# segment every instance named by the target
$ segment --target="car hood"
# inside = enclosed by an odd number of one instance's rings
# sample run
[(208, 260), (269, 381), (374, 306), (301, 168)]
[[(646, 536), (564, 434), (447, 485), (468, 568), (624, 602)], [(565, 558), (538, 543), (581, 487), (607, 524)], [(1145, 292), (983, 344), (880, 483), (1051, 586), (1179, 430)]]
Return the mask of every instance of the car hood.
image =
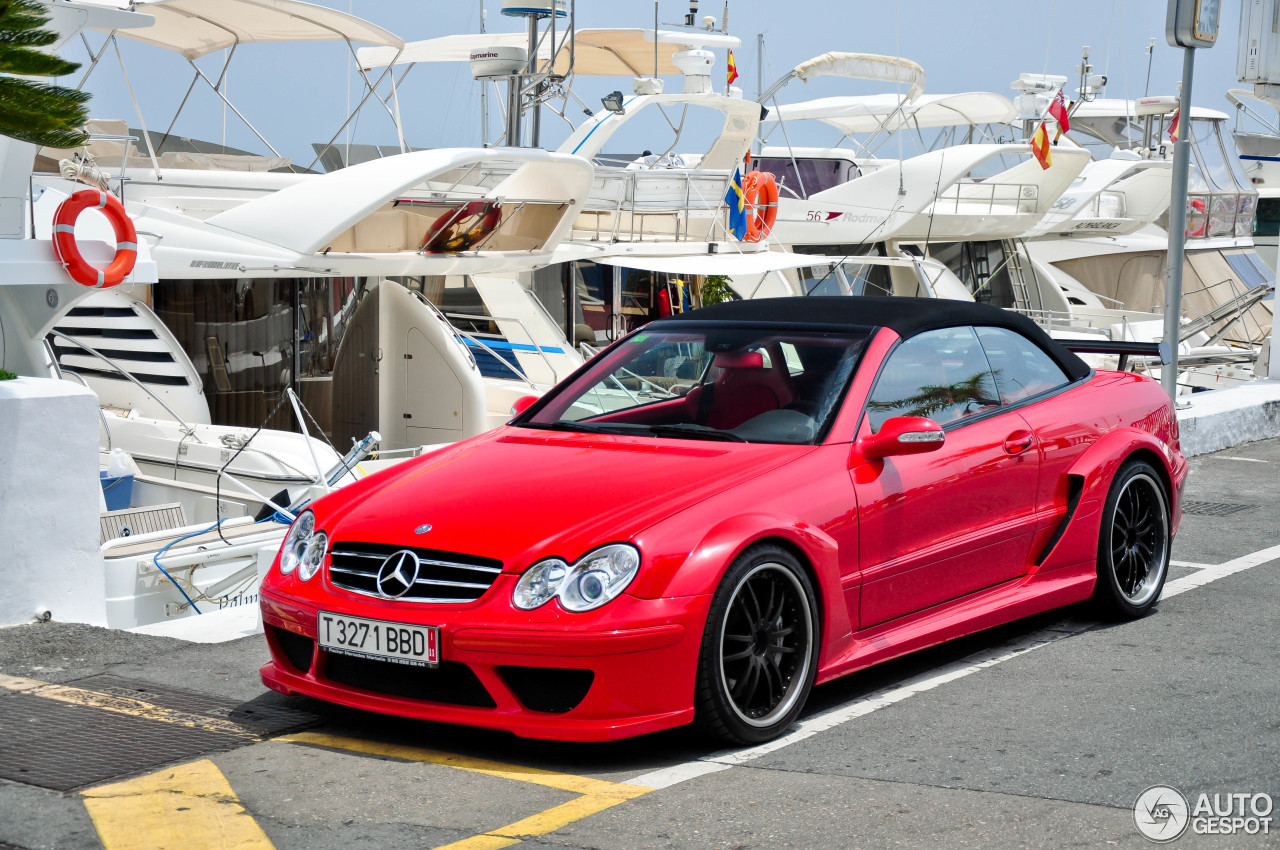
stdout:
[[(556, 556), (572, 562), (599, 545), (626, 540), (647, 527), (695, 503), (809, 453), (813, 446), (729, 443), (554, 432), (506, 427), (413, 462), (411, 471), (395, 469), (380, 485), (356, 487), (351, 497), (344, 500), (342, 490), (317, 505), (318, 521), (334, 540), (385, 543), (475, 555), (501, 560), (506, 571), (521, 571), (542, 558)], [(428, 524), (430, 531), (415, 532)]]

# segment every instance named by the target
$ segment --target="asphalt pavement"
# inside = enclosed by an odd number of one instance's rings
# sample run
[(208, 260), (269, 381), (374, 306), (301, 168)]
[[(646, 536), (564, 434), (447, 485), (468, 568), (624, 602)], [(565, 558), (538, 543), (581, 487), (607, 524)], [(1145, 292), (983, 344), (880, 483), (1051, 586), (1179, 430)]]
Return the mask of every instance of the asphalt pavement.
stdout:
[[(1280, 628), (1280, 551), (1253, 557), (1280, 544), (1280, 440), (1273, 439), (1194, 458), (1185, 498), (1190, 508), (1175, 542), (1169, 593), (1150, 617), (1123, 624), (1098, 622), (1085, 605), (1053, 612), (910, 656), (815, 689), (797, 732), (774, 747), (725, 752), (683, 729), (600, 746), (527, 741), (502, 733), (380, 717), (265, 691), (255, 673), (267, 656), (261, 637), (208, 646), (52, 622), (0, 630), (0, 848), (240, 847), (611, 848), (1152, 847), (1135, 824), (1134, 800), (1152, 785), (1177, 789), (1192, 810), (1205, 799), (1246, 808), (1235, 835), (1184, 833), (1173, 846), (1217, 848), (1280, 846), (1280, 806), (1268, 815), (1276, 828), (1267, 834), (1249, 807), (1280, 802)], [(47, 753), (60, 747), (64, 780), (52, 781)]]

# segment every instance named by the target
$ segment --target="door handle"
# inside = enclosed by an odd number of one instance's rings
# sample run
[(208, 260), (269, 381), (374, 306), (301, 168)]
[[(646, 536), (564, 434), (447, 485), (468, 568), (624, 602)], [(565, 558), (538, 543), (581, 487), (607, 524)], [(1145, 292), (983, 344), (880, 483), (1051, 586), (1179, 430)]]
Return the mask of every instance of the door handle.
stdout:
[(1034, 434), (1025, 430), (1020, 430), (1012, 433), (1006, 437), (1003, 446), (1006, 453), (1012, 455), (1018, 455), (1024, 453), (1034, 445), (1035, 439)]

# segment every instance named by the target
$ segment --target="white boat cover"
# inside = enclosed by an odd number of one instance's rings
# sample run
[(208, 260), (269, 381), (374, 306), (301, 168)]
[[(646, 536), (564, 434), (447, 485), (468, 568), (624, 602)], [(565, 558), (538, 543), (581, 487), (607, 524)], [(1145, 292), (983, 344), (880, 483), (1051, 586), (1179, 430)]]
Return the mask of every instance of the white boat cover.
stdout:
[[(1109, 98), (1099, 98), (1093, 101), (1081, 103), (1071, 111), (1072, 117), (1089, 118), (1104, 118), (1119, 117), (1126, 114), (1133, 116), (1139, 109), (1140, 101)], [(1193, 119), (1201, 118), (1223, 120), (1230, 118), (1227, 114), (1217, 110), (1193, 106), (1191, 114)], [(1163, 102), (1167, 108), (1164, 114), (1171, 114), (1176, 108), (1176, 98), (1153, 97), (1144, 99), (1156, 102)]]
[(1004, 124), (1016, 119), (1017, 111), (1012, 102), (1002, 95), (986, 92), (966, 92), (968, 93), (924, 95), (913, 101), (895, 94), (831, 97), (790, 104), (782, 104), (771, 110), (767, 121), (814, 119), (820, 120), (848, 134), (866, 133), (878, 130), (895, 131), (905, 126), (925, 128), (961, 125)]
[(137, 0), (135, 8), (155, 17), (154, 25), (143, 29), (118, 31), (121, 36), (179, 53), (190, 60), (243, 43), (264, 42), (349, 41), (382, 45), (395, 51), (403, 46), (403, 40), (381, 27), (349, 14), (298, 0)]
[[(577, 30), (574, 60), (574, 73), (581, 75), (624, 76), (652, 76), (654, 69), (654, 38), (652, 29), (587, 28)], [(528, 34), (519, 33), (458, 34), (408, 43), (397, 58), (397, 50), (384, 47), (368, 47), (357, 50), (357, 59), (365, 70), (382, 67), (391, 62), (401, 65), (423, 62), (468, 62), (472, 51), (488, 47), (528, 47)], [(711, 32), (687, 32), (658, 30), (658, 75), (677, 75), (682, 73), (672, 62), (672, 55), (691, 46), (714, 48), (738, 48), (742, 43), (737, 37)], [(570, 64), (567, 38), (563, 32), (557, 32), (556, 39), (559, 50), (555, 68), (556, 73), (566, 73)], [(544, 61), (550, 55), (551, 45), (545, 40), (540, 47), (540, 60)]]
[(837, 76), (904, 84), (910, 87), (906, 95), (907, 100), (914, 100), (924, 89), (926, 76), (923, 67), (908, 59), (883, 55), (841, 52), (828, 52), (808, 60), (796, 66), (794, 70), (795, 76), (805, 82), (812, 78), (820, 76)]

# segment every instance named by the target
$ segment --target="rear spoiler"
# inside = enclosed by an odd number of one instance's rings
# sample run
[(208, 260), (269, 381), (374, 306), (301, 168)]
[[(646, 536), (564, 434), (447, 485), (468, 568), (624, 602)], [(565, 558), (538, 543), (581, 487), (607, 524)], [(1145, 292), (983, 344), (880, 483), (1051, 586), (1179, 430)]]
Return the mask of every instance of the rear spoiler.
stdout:
[(1058, 339), (1059, 343), (1076, 354), (1085, 353), (1119, 355), (1118, 370), (1125, 371), (1130, 356), (1158, 359), (1161, 365), (1169, 364), (1172, 360), (1172, 352), (1167, 342), (1152, 343), (1128, 341), (1102, 341), (1071, 339)]

